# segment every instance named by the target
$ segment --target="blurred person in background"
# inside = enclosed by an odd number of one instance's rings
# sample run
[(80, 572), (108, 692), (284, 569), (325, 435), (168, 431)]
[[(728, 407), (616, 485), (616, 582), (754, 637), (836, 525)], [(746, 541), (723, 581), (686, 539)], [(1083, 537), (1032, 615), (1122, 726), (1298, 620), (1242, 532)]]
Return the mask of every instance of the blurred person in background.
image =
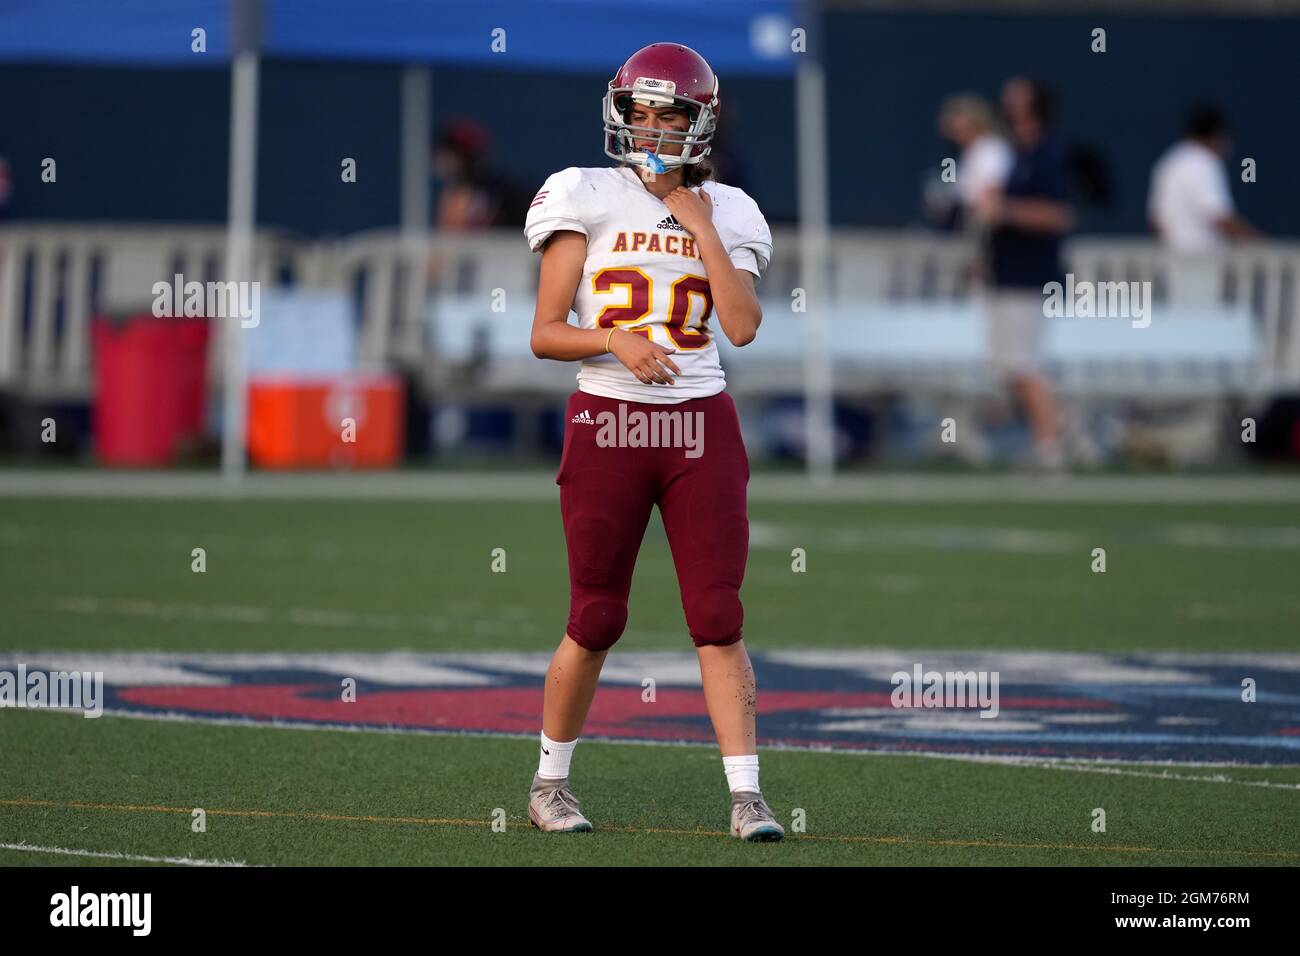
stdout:
[[(1013, 152), (1001, 129), (994, 109), (986, 99), (974, 93), (959, 93), (946, 98), (940, 106), (936, 120), (937, 132), (958, 150), (953, 182), (945, 182), (942, 175), (932, 177), (925, 192), (926, 216), (943, 231), (966, 234), (974, 240), (976, 248), (972, 271), (975, 282), (986, 283), (989, 275), (989, 231), (978, 217), (976, 206), (1002, 189), (1013, 162)], [(992, 452), (981, 429), (969, 427), (955, 449), (961, 459), (978, 467), (989, 463)], [(973, 401), (958, 411), (969, 421), (978, 421), (984, 416), (975, 409), (981, 403)]]
[[(12, 210), (11, 202), (13, 191), (13, 182), (8, 161), (4, 156), (0, 155), (0, 223), (9, 218)], [(4, 245), (0, 241), (0, 267), (3, 266), (5, 255)]]
[(996, 372), (1009, 381), (1029, 420), (1037, 464), (1053, 470), (1063, 465), (1056, 400), (1041, 366), (1040, 348), (1044, 318), (1044, 285), (1065, 280), (1061, 254), (1062, 239), (1074, 226), (1074, 212), (1068, 201), (1069, 176), (1065, 152), (1051, 130), (1056, 98), (1040, 81), (1018, 76), (1007, 80), (1002, 93), (1002, 110), (1012, 137), (1013, 160), (1002, 187), (976, 197), (973, 208), (976, 218), (989, 232), (989, 287), (986, 292), (986, 331), (990, 362)]
[(12, 185), (12, 179), (8, 161), (4, 156), (0, 156), (0, 220), (7, 219), (11, 211)]
[[(438, 134), (432, 152), (433, 177), (440, 185), (436, 200), (433, 227), (435, 233), (460, 233), (507, 226), (523, 227), (531, 195), (523, 191), (506, 176), (495, 170), (490, 158), (491, 139), (488, 130), (478, 122), (463, 118), (449, 121)], [(430, 255), (427, 271), (428, 282), (435, 288), (446, 280), (444, 257), (436, 251)]]
[(1235, 211), (1224, 161), (1231, 149), (1227, 119), (1218, 108), (1208, 104), (1195, 107), (1186, 119), (1183, 139), (1168, 149), (1153, 167), (1150, 184), (1148, 214), (1151, 227), (1167, 247), (1178, 253), (1204, 253), (1220, 249), (1229, 241), (1256, 237), (1260, 233)]
[[(490, 155), (491, 138), (487, 128), (474, 120), (458, 118), (446, 123), (437, 134), (431, 155), (434, 178), (439, 187), (436, 197), (432, 227), (435, 235), (464, 233), (511, 226), (522, 228), (531, 196), (494, 168)], [(423, 450), (429, 446), (429, 422), (432, 411), (431, 399), (416, 369), (404, 367), (409, 401), (406, 415), (407, 421), (414, 423), (407, 436), (408, 450)], [(465, 279), (449, 268), (447, 256), (435, 245), (428, 257), (426, 269), (427, 292), (453, 291), (457, 282)], [(481, 326), (472, 339), (474, 343), (464, 374), (477, 374), (489, 357), (488, 338)]]
[(959, 203), (961, 226), (966, 229), (978, 229), (980, 223), (973, 211), (976, 205), (1002, 189), (1013, 162), (1013, 151), (998, 129), (994, 111), (986, 99), (974, 94), (964, 93), (948, 97), (940, 108), (937, 123), (940, 134), (960, 149), (956, 167), (956, 191)]
[(453, 232), (469, 231), (500, 226), (523, 226), (531, 196), (523, 192), (507, 177), (494, 169), (489, 157), (490, 135), (482, 125), (470, 120), (458, 119), (447, 124), (438, 136), (433, 155), (435, 177), (442, 185), (437, 202), (434, 224), (438, 230)]

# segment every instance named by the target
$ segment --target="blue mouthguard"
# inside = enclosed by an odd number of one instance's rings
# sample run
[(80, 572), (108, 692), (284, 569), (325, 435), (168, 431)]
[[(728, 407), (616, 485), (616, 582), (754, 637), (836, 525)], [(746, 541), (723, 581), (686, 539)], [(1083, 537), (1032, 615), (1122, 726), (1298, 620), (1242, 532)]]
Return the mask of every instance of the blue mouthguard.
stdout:
[(666, 166), (653, 151), (646, 149), (642, 150), (648, 157), (647, 164), (654, 173), (659, 174), (666, 172)]

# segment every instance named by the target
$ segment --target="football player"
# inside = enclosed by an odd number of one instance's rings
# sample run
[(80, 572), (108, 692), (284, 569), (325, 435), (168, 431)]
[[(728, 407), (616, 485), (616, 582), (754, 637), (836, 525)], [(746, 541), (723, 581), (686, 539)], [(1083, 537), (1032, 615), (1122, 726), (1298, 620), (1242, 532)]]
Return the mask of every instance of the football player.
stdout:
[[(692, 49), (675, 43), (652, 43), (633, 54), (610, 81), (603, 101), (605, 151), (615, 166), (565, 169), (548, 178), (531, 204), (524, 232), (531, 248), (542, 255), (531, 348), (539, 358), (580, 362), (576, 388), (567, 402), (564, 448), (557, 476), (570, 572), (568, 627), (546, 673), (540, 763), (528, 799), (530, 820), (544, 832), (590, 831), (569, 784), (570, 762), (607, 653), (623, 633), (635, 560), (653, 507), (658, 506), (673, 558), (687, 625), (699, 659), (704, 694), (731, 793), (730, 834), (750, 841), (779, 840), (785, 833), (759, 791), (754, 674), (742, 640), (741, 586), (748, 550), (747, 487), (749, 467), (734, 403), (726, 392), (716, 341), (719, 329), (735, 347), (753, 341), (762, 317), (754, 286), (771, 258), (771, 233), (755, 202), (741, 190), (714, 182), (707, 161), (720, 109), (719, 82), (707, 62)], [(639, 418), (651, 431), (625, 425)]]

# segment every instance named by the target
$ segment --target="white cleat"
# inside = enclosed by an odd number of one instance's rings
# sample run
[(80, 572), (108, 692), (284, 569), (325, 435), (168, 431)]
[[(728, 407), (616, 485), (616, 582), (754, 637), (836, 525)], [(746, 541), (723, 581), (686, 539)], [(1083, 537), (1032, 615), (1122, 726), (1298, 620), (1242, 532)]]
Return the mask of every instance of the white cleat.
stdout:
[(785, 830), (777, 821), (759, 792), (755, 791), (738, 791), (732, 794), (731, 819), (731, 835), (750, 842), (771, 842), (783, 840)]
[(592, 824), (580, 813), (578, 801), (568, 786), (567, 778), (547, 779), (535, 775), (529, 798), (529, 817), (533, 825), (544, 832), (592, 832)]

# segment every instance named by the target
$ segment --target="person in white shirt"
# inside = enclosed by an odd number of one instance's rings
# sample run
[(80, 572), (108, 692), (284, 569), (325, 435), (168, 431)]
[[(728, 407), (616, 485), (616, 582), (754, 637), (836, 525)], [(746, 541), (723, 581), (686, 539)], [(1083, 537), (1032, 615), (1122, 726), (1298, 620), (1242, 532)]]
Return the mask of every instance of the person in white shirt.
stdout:
[(1231, 147), (1226, 119), (1219, 110), (1211, 106), (1200, 106), (1193, 110), (1187, 120), (1184, 138), (1168, 149), (1154, 167), (1151, 177), (1148, 214), (1152, 229), (1170, 249), (1182, 253), (1206, 253), (1221, 248), (1230, 240), (1255, 237), (1259, 233), (1235, 211), (1224, 161)]
[(938, 125), (941, 135), (961, 148), (956, 171), (957, 190), (964, 212), (963, 221), (968, 225), (975, 221), (970, 212), (984, 197), (1001, 189), (1012, 166), (1013, 153), (1009, 143), (998, 133), (993, 111), (987, 101), (975, 94), (958, 94), (947, 99), (940, 108)]

